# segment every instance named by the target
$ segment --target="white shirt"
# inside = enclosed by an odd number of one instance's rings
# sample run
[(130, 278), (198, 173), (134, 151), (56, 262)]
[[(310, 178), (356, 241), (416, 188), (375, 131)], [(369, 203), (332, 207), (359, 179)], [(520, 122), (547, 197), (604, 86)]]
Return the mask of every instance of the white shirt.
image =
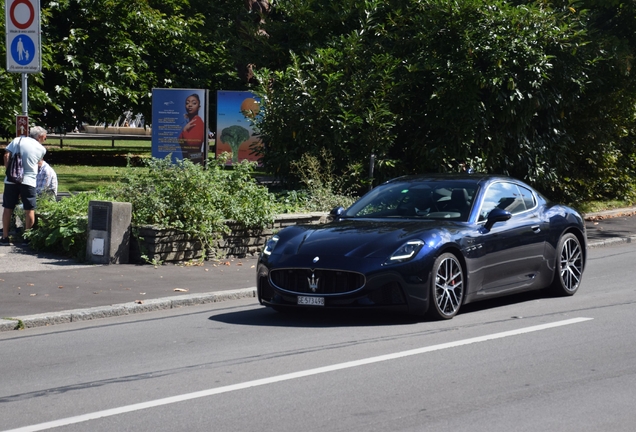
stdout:
[(52, 193), (53, 196), (57, 195), (57, 190), (58, 186), (57, 175), (53, 169), (46, 161), (42, 161), (42, 163), (39, 168), (36, 180), (37, 180), (36, 189), (36, 194), (39, 195), (43, 193)]
[[(13, 155), (19, 141), (20, 150), (24, 171), (24, 178), (22, 184), (34, 187), (36, 187), (36, 179), (38, 171), (38, 162), (46, 154), (46, 149), (35, 139), (28, 137), (17, 137), (6, 147), (5, 152), (8, 151)], [(4, 183), (11, 184), (5, 176)]]

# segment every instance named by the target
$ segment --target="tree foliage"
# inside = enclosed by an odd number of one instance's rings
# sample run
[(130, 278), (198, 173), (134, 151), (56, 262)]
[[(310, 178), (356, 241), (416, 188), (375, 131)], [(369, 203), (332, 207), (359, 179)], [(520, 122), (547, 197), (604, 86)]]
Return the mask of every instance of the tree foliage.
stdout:
[[(630, 69), (635, 46), (633, 38), (636, 22), (633, 2), (555, 1), (407, 0), (384, 2), (369, 0), (357, 3), (346, 32), (318, 41), (318, 46), (292, 52), (290, 65), (282, 70), (260, 70), (260, 93), (265, 101), (264, 117), (259, 125), (264, 141), (263, 160), (284, 178), (291, 176), (290, 163), (306, 153), (317, 155), (320, 148), (327, 148), (338, 160), (335, 175), (353, 164), (364, 165), (372, 153), (378, 156), (380, 178), (411, 172), (464, 170), (467, 165), (481, 171), (509, 174), (529, 181), (554, 196), (574, 200), (628, 192), (633, 185), (633, 116), (636, 99)], [(292, 1), (277, 4), (296, 5)]]
[[(151, 88), (252, 89), (263, 97), (263, 116), (257, 125), (265, 144), (260, 154), (267, 170), (290, 183), (301, 181), (292, 164), (306, 155), (320, 159), (324, 149), (334, 160), (333, 175), (365, 172), (372, 154), (376, 157), (376, 181), (404, 173), (472, 169), (510, 174), (528, 181), (558, 199), (624, 198), (634, 190), (634, 116), (636, 89), (631, 71), (636, 49), (636, 3), (631, 0), (298, 0), (258, 1), (259, 8), (248, 8), (241, 0), (128, 0), (42, 0), (42, 73), (29, 75), (30, 116), (41, 125), (70, 129), (80, 122), (114, 122), (125, 110), (141, 113), (151, 122)], [(9, 135), (21, 106), (20, 76), (0, 69), (0, 97), (5, 108), (0, 114), (0, 132)]]
[[(242, 6), (229, 7), (230, 2), (211, 2), (180, 0), (157, 1), (153, 0), (43, 0), (42, 5), (42, 74), (30, 74), (29, 95), (30, 114), (39, 125), (70, 130), (81, 122), (114, 122), (126, 111), (143, 114), (147, 121), (151, 121), (151, 88), (180, 88), (233, 89), (241, 86), (227, 46), (234, 31), (234, 15)], [(21, 109), (20, 74), (8, 74), (0, 68), (0, 94), (14, 112)], [(8, 129), (14, 123), (14, 114), (6, 110), (2, 115), (2, 125)]]

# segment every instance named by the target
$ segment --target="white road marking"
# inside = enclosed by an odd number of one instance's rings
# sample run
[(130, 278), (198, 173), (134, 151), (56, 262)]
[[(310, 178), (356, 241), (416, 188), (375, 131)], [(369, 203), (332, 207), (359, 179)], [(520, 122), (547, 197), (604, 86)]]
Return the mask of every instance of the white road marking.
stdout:
[(472, 344), (524, 334), (588, 321), (594, 319), (581, 317), (503, 332), (415, 349), (322, 367), (266, 378), (175, 396), (120, 407), (52, 421), (5, 431), (2, 432), (35, 432), (70, 425), (141, 410), (210, 396), (295, 379), (356, 367), (386, 361)]

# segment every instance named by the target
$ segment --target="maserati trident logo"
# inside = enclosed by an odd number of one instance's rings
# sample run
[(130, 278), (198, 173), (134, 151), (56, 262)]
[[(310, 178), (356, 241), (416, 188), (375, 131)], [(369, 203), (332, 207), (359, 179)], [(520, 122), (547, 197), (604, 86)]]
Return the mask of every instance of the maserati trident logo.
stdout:
[(319, 278), (316, 278), (314, 273), (312, 272), (311, 278), (307, 278), (309, 286), (310, 290), (315, 293), (317, 291), (318, 287)]

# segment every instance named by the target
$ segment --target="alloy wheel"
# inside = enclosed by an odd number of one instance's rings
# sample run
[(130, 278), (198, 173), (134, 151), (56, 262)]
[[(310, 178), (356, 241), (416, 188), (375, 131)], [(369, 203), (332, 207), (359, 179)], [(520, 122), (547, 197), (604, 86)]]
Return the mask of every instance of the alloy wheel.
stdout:
[(436, 306), (441, 318), (450, 318), (456, 315), (462, 303), (464, 294), (464, 279), (463, 270), (459, 262), (455, 256), (451, 254), (443, 254), (436, 262), (435, 288), (434, 289)]

